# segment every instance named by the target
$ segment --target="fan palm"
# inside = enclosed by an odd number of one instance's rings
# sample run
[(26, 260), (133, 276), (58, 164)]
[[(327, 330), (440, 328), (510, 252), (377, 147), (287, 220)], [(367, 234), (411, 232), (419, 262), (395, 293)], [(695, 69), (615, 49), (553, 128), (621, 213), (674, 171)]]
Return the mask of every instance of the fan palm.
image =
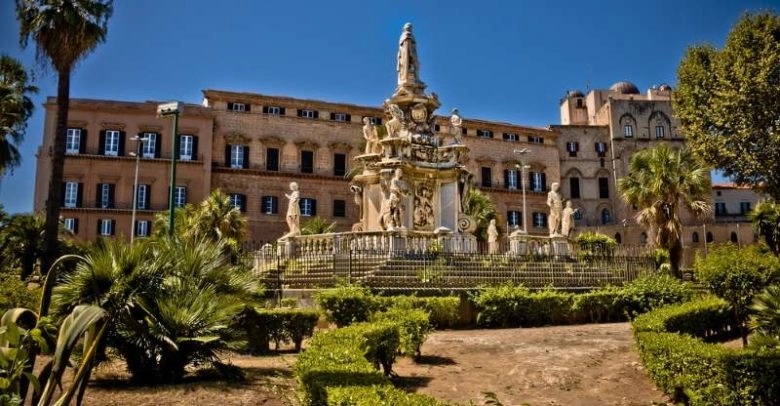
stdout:
[(750, 212), (749, 217), (752, 222), (755, 229), (775, 255), (780, 254), (780, 206), (775, 201), (769, 200), (761, 202)]
[(651, 233), (655, 235), (655, 244), (669, 251), (671, 268), (675, 275), (680, 276), (679, 266), (682, 257), (681, 224), (679, 213), (681, 204), (698, 217), (712, 210), (709, 200), (710, 183), (709, 169), (686, 148), (674, 149), (664, 143), (654, 148), (643, 150), (631, 157), (629, 168), (629, 175), (619, 180), (619, 189), (623, 199), (628, 205), (638, 208), (637, 221), (650, 228)]
[(7, 224), (0, 231), (0, 253), (5, 259), (2, 266), (12, 268), (18, 267), (21, 269), (20, 276), (23, 281), (33, 274), (35, 266), (43, 250), (43, 240), (44, 220), (41, 215), (17, 214), (10, 217)]
[(476, 229), (475, 234), (480, 241), (487, 241), (487, 235), (486, 231), (490, 221), (497, 217), (495, 204), (490, 197), (479, 190), (471, 188), (463, 201), (463, 209), (464, 213), (472, 218), (476, 224)]
[(37, 93), (37, 88), (29, 84), (27, 72), (17, 60), (3, 53), (0, 57), (0, 177), (9, 168), (15, 167), (20, 163), (21, 157), (17, 147), (23, 138), (27, 124), (27, 120), (32, 114), (34, 107), (29, 95)]
[(780, 340), (780, 286), (773, 285), (766, 288), (764, 292), (756, 296), (751, 307), (753, 314), (749, 323), (750, 327), (762, 335), (772, 337), (777, 340)]
[(247, 229), (247, 224), (246, 217), (242, 215), (240, 209), (234, 206), (230, 201), (230, 197), (219, 190), (216, 190), (211, 192), (207, 198), (200, 203), (194, 220), (201, 236), (214, 241), (223, 241), (228, 248), (234, 253), (239, 252), (246, 237)]
[[(61, 192), (64, 169), (64, 159), (69, 105), (70, 77), (76, 63), (82, 59), (104, 41), (107, 33), (107, 23), (113, 11), (112, 0), (15, 0), (17, 19), (20, 24), (20, 41), (22, 46), (26, 47), (30, 38), (35, 42), (37, 60), (44, 65), (52, 65), (58, 76), (56, 128), (51, 156), (51, 174), (46, 202), (46, 215), (42, 272), (47, 273), (57, 256), (57, 242), (59, 217), (61, 204)], [(45, 298), (50, 292), (44, 292)]]

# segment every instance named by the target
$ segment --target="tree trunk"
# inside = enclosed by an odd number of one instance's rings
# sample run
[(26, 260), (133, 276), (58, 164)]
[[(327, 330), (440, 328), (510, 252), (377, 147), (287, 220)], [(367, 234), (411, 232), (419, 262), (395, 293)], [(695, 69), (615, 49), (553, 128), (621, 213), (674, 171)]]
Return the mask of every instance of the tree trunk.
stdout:
[(680, 269), (680, 265), (682, 260), (683, 250), (681, 239), (677, 239), (669, 248), (669, 252), (670, 266), (672, 274), (677, 278), (682, 279), (682, 273)]
[[(59, 246), (58, 242), (60, 209), (62, 204), (62, 186), (64, 171), (64, 160), (68, 118), (70, 78), (71, 71), (69, 67), (58, 72), (58, 82), (56, 128), (51, 154), (51, 174), (46, 205), (46, 215), (44, 233), (43, 253), (41, 264), (41, 274), (48, 274), (51, 266), (57, 258), (59, 253)], [(50, 288), (42, 292), (41, 307), (41, 317), (48, 315), (52, 284), (44, 284)], [(55, 278), (56, 275), (49, 275)]]

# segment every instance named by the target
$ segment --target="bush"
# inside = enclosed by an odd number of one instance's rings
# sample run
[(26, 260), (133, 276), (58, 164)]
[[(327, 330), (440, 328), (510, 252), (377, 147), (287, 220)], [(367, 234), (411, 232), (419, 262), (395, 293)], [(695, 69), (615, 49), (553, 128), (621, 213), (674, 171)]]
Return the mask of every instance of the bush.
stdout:
[(459, 322), (460, 316), (460, 298), (455, 296), (437, 297), (395, 296), (379, 296), (375, 298), (378, 310), (384, 311), (392, 307), (398, 307), (408, 309), (423, 309), (429, 313), (429, 320), (432, 326), (436, 329), (443, 329), (452, 328)]
[(633, 318), (640, 314), (665, 305), (680, 303), (689, 299), (693, 296), (693, 291), (690, 284), (682, 281), (670, 275), (649, 275), (638, 278), (631, 282), (621, 289), (621, 305), (625, 310), (629, 318)]
[(617, 244), (616, 240), (608, 236), (599, 233), (591, 232), (585, 232), (578, 235), (575, 239), (575, 241), (580, 251), (579, 255), (581, 260), (589, 260), (595, 258), (612, 257), (614, 254), (614, 249)]
[(296, 351), (300, 351), (303, 338), (312, 336), (315, 327), (319, 318), (319, 313), (313, 310), (299, 309), (255, 309), (247, 306), (240, 316), (240, 324), (247, 333), (249, 350), (254, 353), (264, 354), (270, 351), (269, 345), (272, 340), (278, 349), (279, 344), (283, 342), (289, 342), (293, 344)]
[(377, 307), (377, 303), (375, 298), (368, 289), (355, 286), (344, 286), (326, 290), (316, 293), (315, 300), (319, 307), (325, 311), (328, 320), (333, 322), (339, 327), (344, 327), (353, 323), (364, 322), (368, 320), (371, 314)]
[(385, 385), (368, 387), (362, 386), (330, 387), (327, 390), (327, 404), (335, 406), (440, 406), (448, 405), (446, 403), (427, 395), (422, 394), (408, 393), (390, 386)]
[(429, 320), (429, 314), (423, 310), (418, 310), (399, 307), (394, 307), (385, 312), (379, 312), (374, 314), (373, 318), (377, 321), (387, 321), (396, 325), (398, 329), (400, 341), (399, 354), (410, 356), (417, 358), (421, 355), (420, 348), (425, 341), (429, 333), (433, 330)]
[(516, 285), (508, 283), (494, 287), (488, 287), (481, 290), (476, 294), (472, 295), (471, 299), (479, 310), (477, 317), (477, 325), (483, 327), (496, 327), (500, 328), (515, 327), (522, 325), (523, 317), (521, 311), (528, 307), (527, 302), (529, 301), (530, 291), (521, 285)]
[(16, 277), (9, 274), (0, 275), (0, 315), (10, 309), (19, 307), (33, 309), (38, 309), (40, 300), (41, 288), (28, 288), (27, 285)]
[(621, 289), (613, 287), (607, 287), (594, 291), (573, 295), (572, 306), (570, 313), (570, 321), (573, 323), (594, 323), (617, 322), (626, 321), (627, 317), (626, 312), (622, 304), (623, 293)]
[(738, 325), (729, 309), (728, 303), (716, 297), (711, 296), (702, 299), (681, 304), (663, 307), (637, 317), (632, 324), (634, 331), (639, 332), (670, 332), (686, 334), (704, 339), (708, 341), (720, 341), (734, 337), (738, 332)]

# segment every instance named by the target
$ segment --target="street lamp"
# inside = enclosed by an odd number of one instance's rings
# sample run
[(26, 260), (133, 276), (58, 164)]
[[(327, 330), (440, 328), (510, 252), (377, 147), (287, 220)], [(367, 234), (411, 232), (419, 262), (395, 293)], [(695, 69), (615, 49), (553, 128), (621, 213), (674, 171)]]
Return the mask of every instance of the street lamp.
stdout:
[(140, 157), (142, 152), (142, 146), (150, 139), (147, 137), (134, 136), (130, 139), (137, 142), (137, 149), (135, 153), (131, 152), (131, 156), (135, 155), (136, 159), (135, 170), (132, 208), (131, 225), (131, 233), (130, 244), (132, 245), (134, 241), (134, 237), (136, 233), (136, 220), (138, 184), (138, 177)]
[[(522, 201), (522, 215), (523, 233), (527, 235), (527, 220), (526, 222), (527, 214), (526, 200), (525, 177), (525, 170), (530, 168), (530, 166), (525, 164), (525, 162), (521, 159), (521, 164), (515, 167), (519, 166), (521, 170), (521, 179)], [(522, 148), (520, 149), (514, 149), (513, 152), (514, 153), (522, 156), (531, 151), (527, 148)]]
[(174, 225), (174, 201), (176, 186), (175, 187), (176, 177), (176, 167), (178, 148), (178, 125), (179, 117), (183, 110), (183, 105), (179, 102), (172, 102), (158, 105), (157, 110), (157, 115), (161, 117), (173, 116), (174, 120), (173, 124), (172, 147), (171, 169), (169, 195), (169, 216), (168, 229), (169, 235), (173, 235)]

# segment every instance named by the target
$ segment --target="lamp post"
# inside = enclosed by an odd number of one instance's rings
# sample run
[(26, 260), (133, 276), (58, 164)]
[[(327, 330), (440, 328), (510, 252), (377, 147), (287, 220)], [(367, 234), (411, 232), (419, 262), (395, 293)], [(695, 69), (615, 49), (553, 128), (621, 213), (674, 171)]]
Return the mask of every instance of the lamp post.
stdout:
[[(521, 179), (522, 201), (522, 216), (523, 234), (527, 234), (527, 220), (526, 222), (527, 214), (526, 199), (525, 176), (525, 170), (530, 168), (530, 166), (525, 164), (525, 163), (521, 158), (520, 170), (521, 168)], [(528, 148), (523, 148), (519, 149), (514, 149), (512, 152), (521, 156), (526, 154), (530, 151)]]
[[(132, 245), (134, 241), (134, 237), (136, 233), (136, 221), (138, 182), (139, 165), (142, 147), (150, 138), (145, 137), (141, 137), (135, 136), (130, 139), (137, 142), (137, 146), (136, 151), (134, 154), (136, 158), (135, 170), (134, 179), (134, 183), (131, 221), (131, 233), (130, 244)], [(132, 151), (129, 155), (133, 155)]]
[(171, 167), (169, 195), (169, 205), (168, 209), (169, 213), (168, 230), (169, 235), (173, 235), (174, 227), (174, 200), (176, 188), (175, 184), (176, 180), (176, 165), (179, 145), (178, 142), (178, 121), (183, 109), (183, 105), (179, 102), (172, 102), (158, 105), (157, 110), (157, 115), (161, 117), (173, 116), (174, 118), (173, 124), (172, 147)]

